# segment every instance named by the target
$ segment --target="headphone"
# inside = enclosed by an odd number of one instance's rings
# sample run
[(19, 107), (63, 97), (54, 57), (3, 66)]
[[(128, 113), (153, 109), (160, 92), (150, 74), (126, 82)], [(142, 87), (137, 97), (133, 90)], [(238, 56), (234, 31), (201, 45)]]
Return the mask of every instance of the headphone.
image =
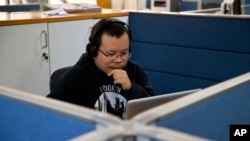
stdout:
[[(89, 38), (89, 42), (86, 47), (86, 51), (89, 56), (92, 57), (96, 57), (98, 53), (98, 48), (100, 47), (96, 45), (96, 40), (98, 39), (96, 39), (99, 33), (100, 34), (104, 29), (104, 28), (108, 26), (116, 23), (121, 25), (125, 27), (127, 34), (128, 32), (129, 40), (130, 42), (131, 40), (131, 32), (129, 26), (124, 22), (120, 20), (116, 19), (104, 19), (100, 20), (98, 23), (97, 22), (94, 26), (91, 31), (91, 34)], [(129, 51), (131, 51), (131, 47), (129, 45)], [(101, 40), (101, 36), (100, 39), (98, 40)]]

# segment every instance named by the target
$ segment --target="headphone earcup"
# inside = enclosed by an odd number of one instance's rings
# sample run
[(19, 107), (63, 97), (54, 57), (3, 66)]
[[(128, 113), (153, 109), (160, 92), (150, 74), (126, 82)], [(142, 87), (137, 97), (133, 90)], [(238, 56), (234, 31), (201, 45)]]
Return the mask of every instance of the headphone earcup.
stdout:
[(91, 57), (96, 57), (98, 52), (95, 45), (93, 45), (89, 43), (88, 42), (86, 49), (87, 54)]

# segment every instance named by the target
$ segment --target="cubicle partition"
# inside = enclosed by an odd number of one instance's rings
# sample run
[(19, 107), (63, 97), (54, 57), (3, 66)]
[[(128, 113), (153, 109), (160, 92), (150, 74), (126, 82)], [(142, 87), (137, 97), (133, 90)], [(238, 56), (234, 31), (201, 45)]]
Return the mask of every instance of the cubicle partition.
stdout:
[(217, 84), (197, 92), (165, 104), (142, 113), (134, 117), (132, 121), (138, 122), (143, 124), (154, 125), (160, 127), (164, 127), (202, 137), (213, 140), (220, 141), (228, 141), (230, 137), (230, 125), (239, 125), (239, 129), (241, 125), (250, 125), (250, 101), (249, 103), (250, 95), (250, 73), (246, 73), (223, 82)]
[(100, 112), (75, 105), (63, 102), (37, 95), (5, 87), (0, 86), (0, 141), (12, 141), (16, 140), (21, 141), (59, 141), (68, 140), (77, 136), (97, 130), (101, 130), (121, 123), (122, 121), (118, 118), (108, 114), (104, 114)]
[(250, 25), (250, 16), (244, 16), (221, 15), (205, 14), (187, 14), (160, 12), (131, 12), (129, 18), (129, 23), (132, 33), (132, 55), (131, 59), (139, 64), (144, 68), (148, 75), (150, 82), (158, 94), (173, 92), (197, 88), (205, 88), (228, 79), (247, 72), (250, 71), (250, 41)]
[(203, 1), (201, 0), (181, 0), (180, 7), (180, 11), (184, 11), (195, 10), (201, 10), (202, 9), (202, 5)]
[[(197, 13), (210, 14), (208, 13), (213, 14), (221, 14), (221, 7), (217, 7), (219, 8), (214, 8), (204, 9), (198, 10), (184, 11), (181, 13)], [(241, 15), (250, 15), (250, 5), (248, 4), (243, 4), (245, 5), (241, 5)]]
[(114, 126), (106, 130), (101, 130), (96, 132), (92, 132), (72, 139), (71, 141), (207, 141), (208, 139), (181, 132), (165, 128), (150, 126), (145, 125), (136, 123), (137, 124), (130, 122), (125, 122), (119, 126)]
[(156, 141), (169, 140), (183, 140), (202, 141), (207, 139), (186, 133), (164, 128), (144, 125), (128, 121), (123, 121), (119, 118), (106, 114), (82, 107), (81, 107), (41, 96), (29, 93), (6, 87), (0, 86), (0, 141), (62, 141), (66, 140), (79, 141), (129, 141), (146, 141), (152, 140)]
[(250, 4), (246, 5), (242, 7), (242, 11), (243, 11), (245, 15), (250, 15)]

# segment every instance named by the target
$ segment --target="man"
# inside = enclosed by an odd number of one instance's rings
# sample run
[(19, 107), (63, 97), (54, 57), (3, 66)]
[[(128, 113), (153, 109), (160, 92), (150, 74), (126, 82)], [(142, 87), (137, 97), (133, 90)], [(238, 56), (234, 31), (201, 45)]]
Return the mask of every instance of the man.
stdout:
[(118, 116), (124, 119), (127, 101), (133, 99), (151, 96), (155, 95), (155, 94), (152, 88), (148, 83), (146, 73), (135, 63), (129, 60), (131, 53), (130, 40), (131, 42), (131, 33), (127, 24), (119, 20), (111, 19), (103, 19), (96, 23), (92, 29), (86, 49), (87, 53), (83, 54), (77, 63), (68, 71), (62, 76), (48, 96), (49, 97), (92, 108), (94, 108), (103, 112), (107, 112)]

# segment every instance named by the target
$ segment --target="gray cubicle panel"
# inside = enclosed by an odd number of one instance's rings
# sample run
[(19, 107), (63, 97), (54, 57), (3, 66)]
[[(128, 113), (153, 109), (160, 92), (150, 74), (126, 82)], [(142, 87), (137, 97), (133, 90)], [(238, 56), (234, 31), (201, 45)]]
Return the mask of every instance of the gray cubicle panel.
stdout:
[(194, 10), (198, 10), (202, 9), (202, 0), (192, 0), (194, 1), (190, 0), (192, 1), (188, 0), (182, 0), (180, 4), (179, 3), (180, 7), (180, 11), (187, 11)]
[(250, 4), (246, 4), (248, 5), (244, 5), (242, 8), (242, 12), (243, 10), (244, 15), (250, 15)]
[(71, 139), (71, 141), (205, 141), (209, 139), (207, 139), (199, 137), (185, 133), (180, 132), (169, 129), (159, 127), (149, 126), (131, 122), (125, 122), (119, 126), (114, 126), (110, 128), (105, 130), (101, 130), (82, 135), (75, 138)]
[(29, 93), (5, 87), (1, 86), (0, 87), (0, 140), (10, 140), (27, 141), (43, 141), (50, 140), (57, 141), (67, 140), (79, 135), (93, 131), (100, 130), (118, 124), (122, 122), (119, 118), (108, 114), (104, 114), (100, 112), (90, 109), (67, 103), (48, 98), (42, 96)]
[[(197, 13), (210, 14), (208, 13), (213, 14), (221, 14), (221, 9), (220, 7), (218, 8), (214, 8), (204, 9), (198, 10), (186, 11), (181, 12), (183, 13)], [(242, 15), (250, 15), (250, 5), (248, 4), (244, 4), (246, 5), (242, 5), (241, 8)]]
[(198, 136), (218, 141), (228, 141), (230, 136), (230, 125), (250, 125), (250, 101), (249, 103), (250, 95), (250, 73), (246, 73), (241, 75), (194, 93), (152, 109), (151, 109), (136, 116), (132, 119), (133, 121), (145, 124), (168, 128)]

